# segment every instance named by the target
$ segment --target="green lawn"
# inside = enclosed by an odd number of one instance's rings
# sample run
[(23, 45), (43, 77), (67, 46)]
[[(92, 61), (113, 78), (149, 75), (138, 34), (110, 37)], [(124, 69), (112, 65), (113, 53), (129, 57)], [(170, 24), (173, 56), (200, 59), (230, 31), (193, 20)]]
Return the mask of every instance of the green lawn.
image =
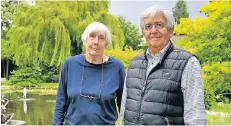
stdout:
[[(219, 115), (207, 114), (207, 125), (231, 125), (231, 116), (225, 116), (225, 117), (221, 115)], [(116, 122), (116, 126), (117, 124), (119, 126), (119, 122), (120, 120), (119, 118)]]
[(229, 104), (227, 104), (220, 102), (218, 103), (217, 103), (211, 107), (211, 111), (221, 112), (230, 113), (231, 115), (231, 105)]
[(213, 112), (207, 113), (207, 120), (208, 118), (207, 124), (210, 125), (231, 125), (231, 106), (230, 104), (226, 104), (219, 102), (221, 103), (217, 103), (211, 107), (211, 111)]
[(207, 114), (207, 120), (208, 118), (207, 123), (207, 125), (231, 125), (231, 115), (229, 116), (215, 115), (211, 114)]

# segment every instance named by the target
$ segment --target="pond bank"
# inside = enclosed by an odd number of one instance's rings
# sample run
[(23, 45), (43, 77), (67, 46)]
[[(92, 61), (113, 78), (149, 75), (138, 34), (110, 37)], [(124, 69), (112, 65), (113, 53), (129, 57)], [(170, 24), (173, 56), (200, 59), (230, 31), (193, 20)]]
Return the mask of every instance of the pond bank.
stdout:
[[(56, 95), (57, 93), (57, 91), (58, 83), (43, 83), (36, 87), (27, 87), (27, 93), (33, 94), (46, 95)], [(23, 93), (23, 87), (18, 86), (6, 85), (2, 85), (1, 88), (2, 92), (6, 93), (17, 92)]]

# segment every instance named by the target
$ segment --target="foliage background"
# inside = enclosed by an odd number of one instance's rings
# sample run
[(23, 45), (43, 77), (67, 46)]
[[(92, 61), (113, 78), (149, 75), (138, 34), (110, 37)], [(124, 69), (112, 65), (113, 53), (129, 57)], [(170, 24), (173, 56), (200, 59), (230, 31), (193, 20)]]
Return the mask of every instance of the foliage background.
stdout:
[(190, 51), (192, 53), (196, 55), (199, 59), (201, 63), (203, 72), (203, 80), (205, 89), (206, 99), (206, 108), (209, 109), (215, 102), (215, 100), (220, 101), (227, 103), (230, 103), (231, 83), (231, 23), (231, 10), (228, 8), (231, 8), (231, 1), (212, 1), (207, 5), (201, 7), (200, 11), (206, 14), (207, 18), (201, 19), (198, 17), (193, 21), (187, 18), (182, 18), (179, 25), (175, 28), (175, 34), (184, 34), (188, 37), (176, 43), (178, 46)]
[[(105, 53), (122, 61), (126, 69), (133, 57), (143, 52), (145, 47), (145, 43), (142, 39), (138, 28), (129, 21), (123, 17), (116, 17), (110, 14), (108, 10), (109, 5), (108, 1), (38, 1), (33, 7), (22, 1), (9, 1), (3, 0), (1, 3), (2, 10), (1, 11), (2, 19), (1, 23), (2, 27), (1, 56), (1, 60), (12, 61), (17, 67), (11, 73), (7, 84), (25, 86), (41, 86), (41, 83), (57, 82), (59, 75), (59, 71), (65, 59), (70, 56), (79, 54), (84, 52), (84, 45), (80, 39), (83, 31), (90, 22), (97, 21), (104, 23), (110, 30), (112, 34), (112, 44), (107, 49)], [(175, 4), (183, 8), (184, 12), (184, 16), (175, 16), (175, 18), (180, 17), (179, 21), (174, 30), (176, 35), (186, 35), (184, 39), (177, 42), (176, 45), (189, 51), (197, 56), (201, 63), (203, 74), (203, 82), (205, 90), (206, 108), (209, 109), (217, 102), (222, 102), (230, 104), (231, 82), (231, 1), (211, 1), (199, 10), (208, 17), (202, 19), (198, 17), (194, 20), (189, 19), (186, 5)], [(177, 15), (177, 8), (175, 12)]]

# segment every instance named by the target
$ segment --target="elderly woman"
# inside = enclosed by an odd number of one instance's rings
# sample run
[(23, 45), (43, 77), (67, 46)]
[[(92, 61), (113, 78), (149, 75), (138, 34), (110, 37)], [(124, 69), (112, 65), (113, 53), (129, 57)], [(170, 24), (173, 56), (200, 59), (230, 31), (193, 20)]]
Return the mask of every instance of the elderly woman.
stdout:
[(69, 57), (64, 63), (62, 70), (57, 94), (53, 122), (56, 125), (60, 125), (64, 124), (69, 125), (114, 125), (118, 117), (116, 106), (116, 101), (119, 108), (120, 105), (122, 94), (125, 75), (125, 71), (122, 63), (118, 60), (112, 57), (106, 56), (104, 53), (106, 46), (111, 43), (111, 35), (107, 27), (103, 24), (98, 22), (94, 22), (89, 25), (85, 30), (81, 38), (86, 48), (86, 54), (83, 54)]

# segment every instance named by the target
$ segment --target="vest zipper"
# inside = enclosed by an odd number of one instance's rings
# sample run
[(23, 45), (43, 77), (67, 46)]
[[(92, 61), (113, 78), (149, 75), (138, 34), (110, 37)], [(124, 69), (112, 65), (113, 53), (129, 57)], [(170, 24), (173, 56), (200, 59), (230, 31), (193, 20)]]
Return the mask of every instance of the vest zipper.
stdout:
[(147, 71), (148, 67), (147, 69), (148, 65), (148, 62), (146, 62), (146, 66), (145, 75), (144, 87), (142, 89), (142, 94), (141, 95), (139, 108), (138, 113), (137, 124), (140, 124), (140, 118), (141, 110), (141, 106), (144, 94), (146, 89), (147, 81), (148, 77), (152, 71), (155, 71), (153, 70), (157, 68), (156, 67), (160, 64), (158, 64), (150, 71), (148, 75), (147, 76)]
[(145, 92), (147, 80), (148, 77), (146, 73), (147, 73), (147, 70), (148, 64), (146, 61), (146, 65), (145, 76), (144, 87), (142, 89), (140, 101), (139, 104), (140, 102), (139, 107), (138, 114), (137, 123), (138, 124), (140, 124), (140, 120), (141, 108), (143, 97)]
[(143, 88), (142, 87), (142, 91), (140, 100), (139, 104), (140, 102), (138, 113), (137, 124), (140, 124), (140, 118), (141, 110), (142, 100), (145, 92), (147, 79), (146, 79), (144, 83), (145, 84)]

